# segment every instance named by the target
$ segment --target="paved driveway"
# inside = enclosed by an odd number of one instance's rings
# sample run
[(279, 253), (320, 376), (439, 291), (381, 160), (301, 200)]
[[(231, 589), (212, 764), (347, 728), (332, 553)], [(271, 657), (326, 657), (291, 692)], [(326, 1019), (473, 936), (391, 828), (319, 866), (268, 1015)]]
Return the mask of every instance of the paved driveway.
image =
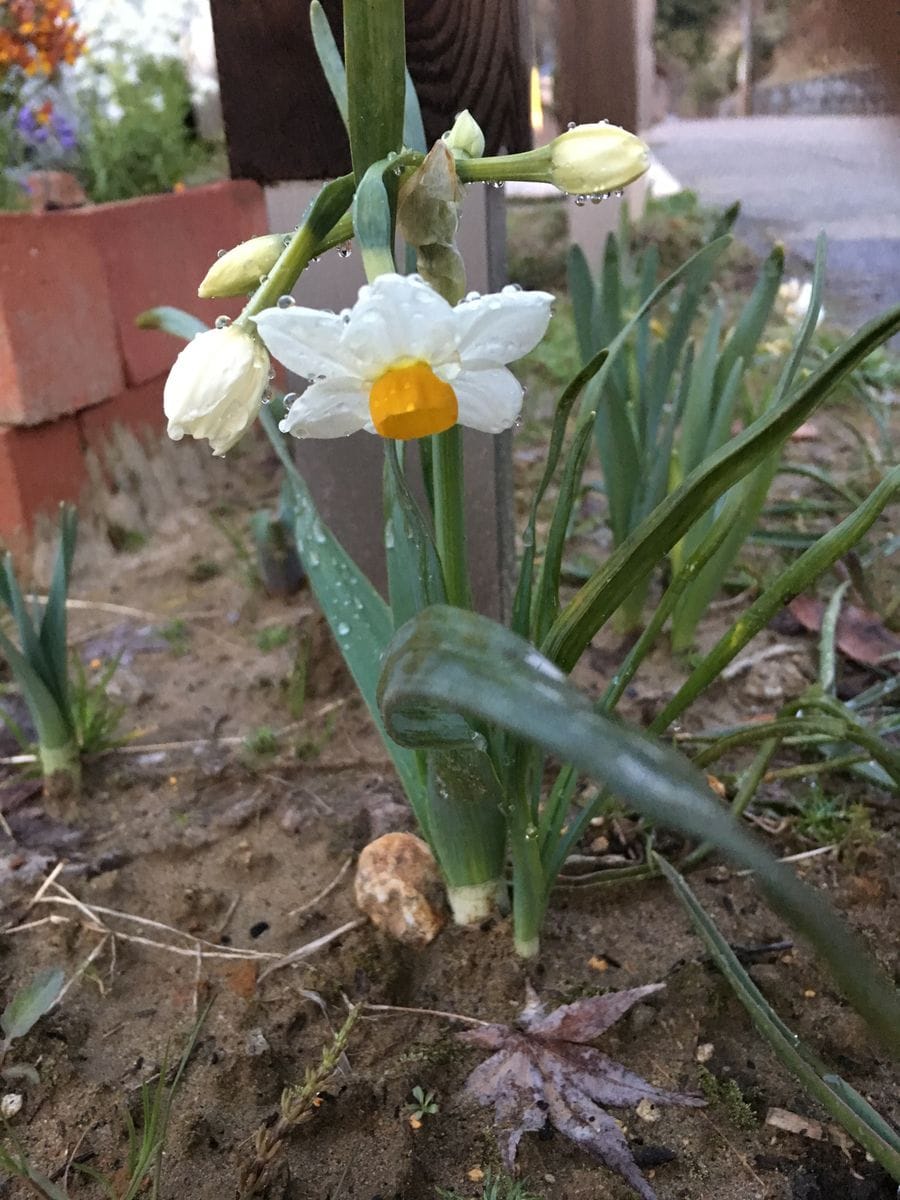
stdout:
[(761, 252), (780, 239), (789, 251), (789, 269), (798, 274), (809, 273), (818, 232), (824, 229), (829, 241), (826, 306), (836, 318), (853, 324), (900, 300), (900, 117), (790, 117), (690, 120), (670, 119), (654, 128), (647, 138), (657, 157), (682, 185), (698, 192), (702, 200), (723, 207), (740, 197), (743, 208), (737, 231)]

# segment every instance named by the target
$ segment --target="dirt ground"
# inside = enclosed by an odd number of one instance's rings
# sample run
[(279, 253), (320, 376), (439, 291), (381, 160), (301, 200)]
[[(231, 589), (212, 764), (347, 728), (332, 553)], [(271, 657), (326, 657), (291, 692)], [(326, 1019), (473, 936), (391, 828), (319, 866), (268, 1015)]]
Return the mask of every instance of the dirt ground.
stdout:
[[(121, 654), (113, 686), (125, 704), (126, 745), (89, 764), (83, 803), (70, 823), (48, 819), (37, 787), (7, 765), (1, 803), (12, 834), (0, 847), (3, 918), (0, 981), (7, 996), (43, 966), (60, 965), (75, 981), (59, 1006), (16, 1046), (11, 1058), (36, 1064), (42, 1082), (24, 1087), (25, 1105), (10, 1125), (37, 1167), (60, 1183), (70, 1158), (115, 1176), (127, 1158), (122, 1108), (138, 1114), (141, 1083), (172, 1062), (206, 998), (215, 997), (174, 1104), (160, 1195), (205, 1200), (232, 1195), (256, 1127), (274, 1119), (281, 1091), (315, 1063), (350, 1001), (441, 1010), (506, 1022), (516, 1016), (529, 979), (549, 1004), (612, 988), (664, 981), (667, 989), (638, 1007), (604, 1039), (604, 1049), (658, 1085), (694, 1091), (711, 1075), (729, 1094), (703, 1110), (666, 1109), (651, 1123), (626, 1110), (616, 1113), (660, 1200), (888, 1200), (897, 1187), (834, 1127), (776, 1062), (711, 964), (665, 884), (557, 890), (537, 963), (526, 969), (512, 956), (509, 924), (501, 918), (474, 932), (448, 928), (423, 952), (404, 949), (362, 924), (295, 965), (259, 977), (277, 957), (356, 920), (350, 868), (323, 899), (316, 899), (372, 835), (411, 825), (395, 779), (307, 591), (285, 603), (250, 587), (241, 546), (247, 510), (273, 499), (278, 482), (266, 447), (259, 441), (226, 468), (194, 455), (194, 447), (166, 445), (141, 467), (136, 447), (120, 448), (117, 462), (142, 486), (106, 500), (85, 520), (74, 595), (86, 605), (72, 612), (72, 637), (89, 671)], [(345, 1064), (311, 1121), (292, 1137), (268, 1195), (316, 1200), (432, 1200), (437, 1186), (480, 1196), (468, 1172), (499, 1165), (489, 1116), (458, 1096), (479, 1055), (453, 1041), (453, 1025), (438, 1017), (369, 1012), (352, 1033)], [(751, 951), (752, 975), (786, 1021), (889, 1118), (898, 1118), (892, 1073), (804, 948)], [(800, 863), (799, 872), (823, 888), (886, 965), (895, 948), (897, 809), (887, 795), (841, 779), (831, 787), (868, 805), (872, 837)], [(769, 712), (816, 676), (816, 643), (795, 624), (784, 620), (748, 648), (783, 647), (710, 691), (685, 722), (693, 730)], [(626, 1186), (562, 1138), (527, 1135), (519, 1152), (523, 1176), (547, 1200), (627, 1197)], [(734, 945), (765, 948), (791, 937), (745, 877), (712, 860), (693, 877), (700, 897)], [(684, 671), (661, 648), (639, 674), (623, 708), (630, 720), (645, 721), (674, 690)], [(618, 658), (620, 638), (600, 637), (577, 677), (597, 690)], [(853, 463), (853, 438), (829, 426), (797, 453)], [(819, 1140), (764, 1124), (773, 1106), (817, 1119), (825, 1126)], [(628, 861), (638, 844), (626, 818), (591, 832)], [(405, 1108), (415, 1085), (434, 1092), (440, 1109), (414, 1131)], [(811, 848), (788, 825), (768, 842), (781, 854)], [(705, 645), (726, 627), (736, 606), (717, 607), (701, 633)], [(57, 881), (92, 911), (74, 908), (53, 884), (33, 903), (41, 883), (61, 860)], [(98, 1185), (69, 1170), (71, 1196), (100, 1196)], [(523, 484), (535, 468), (534, 449), (525, 443), (515, 457)], [(845, 684), (858, 689), (869, 676), (845, 663)], [(25, 1196), (25, 1185), (6, 1180), (0, 1196)], [(301, 713), (298, 680), (304, 660), (309, 665)]]

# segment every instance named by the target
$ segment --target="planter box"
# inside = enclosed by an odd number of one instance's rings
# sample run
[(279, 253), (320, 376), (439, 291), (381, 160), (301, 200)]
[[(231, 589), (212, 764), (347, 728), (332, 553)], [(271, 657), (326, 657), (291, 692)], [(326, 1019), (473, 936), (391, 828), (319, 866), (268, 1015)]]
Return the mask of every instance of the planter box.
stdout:
[(85, 479), (84, 450), (104, 437), (112, 424), (163, 428), (162, 393), (165, 377), (181, 346), (169, 335), (134, 327), (139, 312), (162, 303), (184, 308), (212, 324), (221, 312), (234, 317), (241, 309), (240, 301), (201, 301), (195, 292), (218, 250), (268, 230), (263, 190), (250, 181), (225, 181), (186, 191), (60, 212), (0, 215), (0, 540), (19, 541), (37, 512), (52, 509), (61, 499), (76, 499)]

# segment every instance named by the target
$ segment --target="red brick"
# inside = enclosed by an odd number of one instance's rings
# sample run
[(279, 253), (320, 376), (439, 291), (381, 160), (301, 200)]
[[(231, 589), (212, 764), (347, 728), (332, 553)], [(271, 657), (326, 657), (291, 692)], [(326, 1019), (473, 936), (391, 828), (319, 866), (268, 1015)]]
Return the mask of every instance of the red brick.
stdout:
[(124, 381), (104, 263), (90, 230), (76, 213), (0, 215), (0, 423), (34, 425), (95, 403), (121, 391)]
[(78, 413), (78, 422), (84, 445), (96, 449), (108, 437), (115, 426), (123, 426), (135, 432), (146, 430), (161, 432), (165, 427), (165, 419), (163, 411), (163, 391), (166, 375), (160, 375), (146, 383), (127, 389), (114, 398)]
[(73, 216), (91, 227), (103, 258), (124, 361), (127, 385), (140, 385), (167, 371), (181, 347), (169, 334), (138, 329), (134, 323), (136, 316), (148, 308), (167, 304), (187, 310), (211, 325), (220, 313), (235, 317), (242, 307), (242, 300), (199, 300), (196, 289), (220, 249), (268, 231), (263, 189), (249, 181), (225, 181), (173, 194), (152, 196), (85, 209)]
[(40, 512), (52, 512), (61, 501), (76, 501), (87, 478), (78, 421), (73, 415), (32, 427), (17, 426), (0, 428), (0, 538), (7, 545), (21, 541), (30, 529), (34, 516)]

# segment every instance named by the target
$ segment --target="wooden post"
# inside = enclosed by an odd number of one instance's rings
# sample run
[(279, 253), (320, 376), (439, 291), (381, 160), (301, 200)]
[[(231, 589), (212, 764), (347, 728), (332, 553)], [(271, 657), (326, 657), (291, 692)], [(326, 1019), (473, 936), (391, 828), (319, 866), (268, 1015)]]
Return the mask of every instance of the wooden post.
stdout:
[[(281, 232), (294, 226), (321, 184), (316, 182), (350, 170), (346, 136), (315, 55), (302, 0), (212, 0), (223, 111), (232, 174), (273, 185), (267, 189), (270, 229)], [(427, 138), (433, 142), (451, 125), (457, 111), (469, 107), (483, 128), (489, 152), (524, 150), (532, 145), (528, 106), (528, 56), (524, 0), (406, 0), (408, 66), (420, 99)], [(347, 439), (297, 443), (297, 460), (329, 525), (379, 588), (386, 587), (380, 500), (383, 450), (380, 439), (362, 432)], [(466, 431), (466, 500), (475, 603), (480, 610), (500, 617), (506, 611), (513, 560), (510, 436), (495, 438)], [(495, 290), (505, 282), (505, 223), (501, 193), (474, 185), (467, 190), (459, 239), (469, 270), (469, 287), (480, 291)], [(298, 303), (338, 310), (353, 303), (363, 278), (358, 254), (346, 260), (332, 252), (304, 273), (295, 292)], [(321, 0), (337, 37), (341, 35), (341, 0)]]
[(741, 116), (750, 116), (752, 111), (753, 71), (753, 0), (741, 0), (740, 15), (741, 45), (737, 65), (736, 115)]
[(570, 121), (582, 123), (605, 119), (636, 132), (649, 124), (653, 105), (654, 71), (652, 36), (655, 0), (560, 0), (556, 105), (558, 118), (562, 128)]
[[(300, 0), (211, 0), (224, 120), (232, 176), (270, 183), (293, 179), (323, 179), (349, 171), (349, 153), (342, 125), (314, 52), (305, 3)], [(528, 68), (523, 0), (407, 0), (407, 52), (409, 69), (417, 89), (427, 136), (433, 142), (450, 126), (457, 111), (468, 107), (484, 129), (488, 153), (524, 150), (532, 145), (528, 108)], [(341, 0), (321, 0), (337, 39), (342, 42)]]

